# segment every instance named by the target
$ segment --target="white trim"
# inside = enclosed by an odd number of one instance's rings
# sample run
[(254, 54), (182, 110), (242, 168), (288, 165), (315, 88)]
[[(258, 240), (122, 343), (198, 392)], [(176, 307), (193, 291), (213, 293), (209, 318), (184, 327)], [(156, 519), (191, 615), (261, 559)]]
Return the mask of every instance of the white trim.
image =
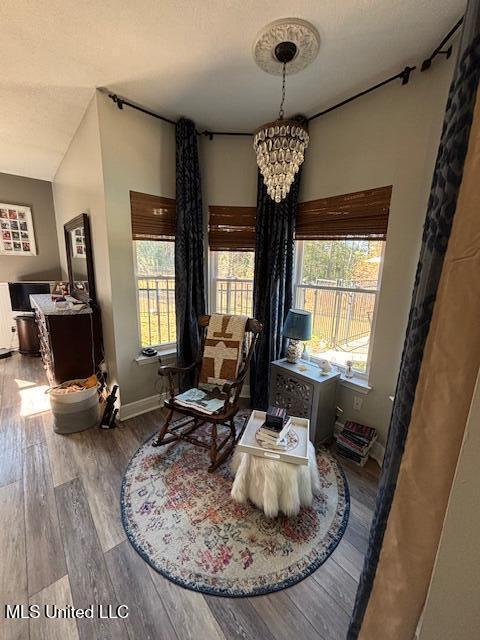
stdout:
[(349, 389), (357, 392), (361, 394), (366, 395), (373, 389), (368, 383), (368, 381), (364, 378), (359, 377), (355, 376), (352, 378), (345, 378), (344, 374), (341, 374), (339, 384)]
[(126, 420), (162, 407), (167, 394), (156, 394), (156, 395), (144, 398), (140, 400), (121, 405), (119, 414), (120, 416), (120, 421)]
[(207, 298), (207, 311), (210, 313), (216, 313), (216, 300), (214, 283), (217, 272), (218, 259), (217, 252), (208, 250), (208, 275)]
[(150, 356), (146, 356), (141, 353), (134, 359), (138, 366), (142, 366), (153, 363), (155, 363), (159, 365), (163, 364), (163, 358), (168, 362), (173, 360), (176, 355), (176, 344), (172, 345), (167, 345), (163, 347), (156, 347), (157, 354)]
[(134, 359), (137, 364), (137, 365), (142, 366), (149, 364), (155, 363), (160, 364), (159, 359), (159, 354), (157, 354), (153, 356), (146, 356), (141, 354)]
[(374, 443), (369, 453), (371, 458), (375, 460), (381, 468), (383, 465), (383, 461), (385, 453), (385, 446), (383, 445), (377, 440)]
[(369, 378), (375, 338), (378, 309), (382, 283), (385, 253), (386, 240), (383, 240), (381, 250), (381, 259), (379, 267), (377, 283), (372, 322), (370, 330), (369, 345), (367, 357), (365, 376)]
[(137, 241), (132, 238), (133, 252), (133, 258), (134, 282), (135, 288), (136, 314), (137, 320), (137, 337), (139, 348), (142, 349), (141, 330), (140, 308), (139, 301), (138, 283), (137, 260)]

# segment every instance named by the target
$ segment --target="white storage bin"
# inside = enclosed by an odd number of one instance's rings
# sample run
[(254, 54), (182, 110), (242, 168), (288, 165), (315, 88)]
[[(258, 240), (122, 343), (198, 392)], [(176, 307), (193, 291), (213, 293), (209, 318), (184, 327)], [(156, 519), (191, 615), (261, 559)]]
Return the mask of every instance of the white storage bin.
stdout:
[(97, 391), (97, 387), (95, 386), (90, 388), (63, 394), (56, 393), (56, 388), (49, 391), (50, 402), (54, 420), (54, 430), (56, 433), (67, 434), (82, 431), (97, 425), (99, 421), (99, 403)]

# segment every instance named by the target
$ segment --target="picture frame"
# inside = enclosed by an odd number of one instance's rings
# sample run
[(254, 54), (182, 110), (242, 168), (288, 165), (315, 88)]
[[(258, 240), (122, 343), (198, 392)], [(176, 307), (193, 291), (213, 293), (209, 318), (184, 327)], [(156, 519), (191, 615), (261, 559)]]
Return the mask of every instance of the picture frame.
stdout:
[(17, 204), (0, 203), (0, 255), (31, 256), (36, 256), (37, 252), (31, 207)]

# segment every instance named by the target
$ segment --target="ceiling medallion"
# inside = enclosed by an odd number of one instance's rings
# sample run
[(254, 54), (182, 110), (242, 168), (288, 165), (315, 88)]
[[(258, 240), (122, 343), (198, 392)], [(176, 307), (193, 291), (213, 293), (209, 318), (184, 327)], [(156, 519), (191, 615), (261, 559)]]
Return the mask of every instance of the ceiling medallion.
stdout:
[(295, 18), (287, 18), (274, 21), (263, 28), (257, 36), (253, 49), (253, 56), (258, 66), (268, 73), (275, 75), (282, 75), (283, 66), (275, 54), (275, 49), (281, 42), (293, 42), (297, 48), (296, 54), (289, 64), (288, 69), (288, 74), (294, 74), (304, 69), (315, 59), (318, 54), (320, 43), (320, 36), (315, 27), (306, 21)]
[[(284, 118), (284, 107), (286, 88), (286, 74), (301, 70), (312, 61), (318, 52), (319, 41), (318, 34), (314, 28), (301, 20), (291, 19), (277, 21), (266, 28), (257, 40), (254, 49), (255, 60), (266, 71), (276, 74), (279, 66), (282, 76), (282, 96), (278, 119), (262, 126), (254, 134), (254, 146), (258, 166), (271, 199), (278, 203), (285, 199), (304, 159), (304, 154), (309, 142), (309, 135), (304, 121)], [(264, 51), (270, 51), (271, 62), (263, 66), (256, 54), (261, 41)], [(302, 49), (302, 43), (306, 43), (306, 49)], [(302, 38), (298, 35), (301, 30)]]

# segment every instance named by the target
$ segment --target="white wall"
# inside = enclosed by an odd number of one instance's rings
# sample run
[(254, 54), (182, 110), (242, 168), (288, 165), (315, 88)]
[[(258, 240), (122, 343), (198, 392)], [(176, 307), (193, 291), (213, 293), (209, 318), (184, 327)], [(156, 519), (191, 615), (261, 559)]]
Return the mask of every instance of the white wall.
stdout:
[(200, 164), (202, 176), (203, 203), (206, 210), (211, 205), (256, 206), (257, 176), (257, 168), (251, 137), (215, 136), (212, 140), (206, 137), (200, 137), (199, 148)]
[[(117, 381), (116, 364), (116, 338), (114, 330), (111, 279), (110, 274), (109, 248), (105, 211), (104, 187), (97, 106), (97, 99), (94, 95), (54, 178), (53, 185), (58, 241), (63, 277), (67, 274), (66, 254), (63, 225), (81, 213), (87, 213), (89, 217), (92, 239), (96, 289), (102, 316), (103, 334), (106, 359), (111, 381)], [(74, 335), (71, 342), (74, 346)]]
[(480, 376), (475, 389), (447, 509), (435, 565), (425, 606), (418, 640), (472, 640), (480, 636), (480, 583), (478, 573), (480, 561), (480, 503), (478, 487), (478, 465), (480, 457)]
[(392, 184), (393, 188), (390, 214), (369, 381), (373, 389), (364, 399), (361, 411), (353, 411), (353, 391), (341, 386), (338, 400), (345, 412), (344, 416), (378, 428), (380, 442), (385, 443), (392, 405), (389, 395), (394, 394), (403, 344), (432, 175), (453, 67), (453, 56), (449, 61), (437, 60), (430, 71), (422, 74), (415, 71), (408, 86), (401, 86), (400, 82), (391, 84), (312, 122), (310, 126), (311, 141), (306, 156), (303, 172), (300, 197), (302, 201)]
[(105, 210), (109, 252), (113, 319), (116, 347), (116, 365), (122, 406), (156, 394), (158, 378), (156, 363), (140, 366), (134, 361), (140, 350), (134, 270), (130, 202), (130, 190), (171, 198), (175, 198), (175, 129), (171, 125), (131, 109), (119, 110), (103, 93), (97, 92), (97, 99), (105, 198)]

